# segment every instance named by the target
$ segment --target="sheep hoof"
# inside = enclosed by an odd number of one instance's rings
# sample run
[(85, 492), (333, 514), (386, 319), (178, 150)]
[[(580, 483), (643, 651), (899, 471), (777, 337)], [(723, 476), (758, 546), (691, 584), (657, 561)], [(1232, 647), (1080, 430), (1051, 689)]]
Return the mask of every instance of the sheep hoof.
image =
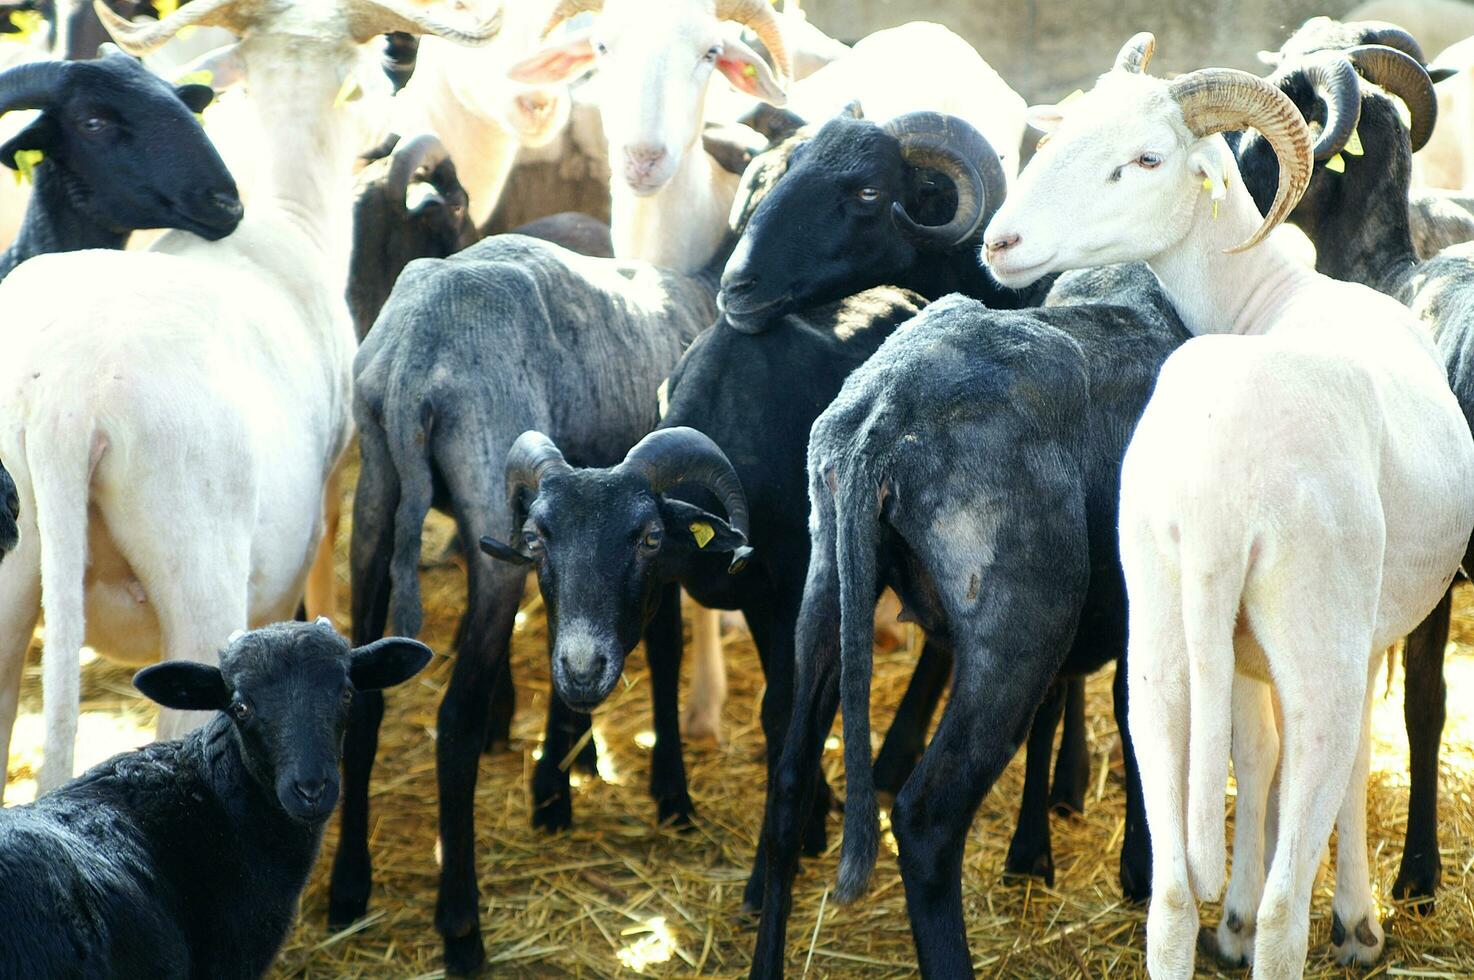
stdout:
[(1219, 933), (1210, 927), (1202, 926), (1199, 930), (1197, 946), (1200, 954), (1209, 957), (1226, 968), (1237, 969), (1248, 967), (1251, 959), (1243, 953), (1229, 950), (1220, 941)]
[(1333, 912), (1332, 933), (1332, 942), (1334, 954), (1338, 963), (1345, 966), (1371, 967), (1382, 957), (1385, 940), (1379, 923), (1370, 915), (1364, 916), (1353, 930), (1348, 930), (1339, 915)]
[(1411, 915), (1420, 916), (1431, 915), (1435, 908), (1434, 896), (1440, 883), (1441, 875), (1440, 863), (1436, 860), (1432, 862), (1409, 861), (1405, 858), (1393, 888), (1393, 895), (1396, 900), (1407, 903), (1404, 907)]
[(444, 936), (444, 958), (447, 976), (473, 976), (479, 974), (485, 961), (485, 952), (479, 929), (474, 928), (465, 936)]

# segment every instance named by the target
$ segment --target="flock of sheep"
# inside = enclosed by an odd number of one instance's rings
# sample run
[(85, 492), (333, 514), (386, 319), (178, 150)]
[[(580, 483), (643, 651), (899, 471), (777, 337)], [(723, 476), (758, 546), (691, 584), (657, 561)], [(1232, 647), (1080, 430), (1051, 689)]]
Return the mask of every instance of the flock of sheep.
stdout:
[[(1340, 963), (1373, 966), (1385, 943), (1368, 877), (1366, 808), (1371, 688), (1388, 647), (1405, 637), (1413, 789), (1397, 896), (1431, 904), (1440, 877), (1435, 800), (1451, 582), (1474, 553), (1474, 243), (1474, 206), (1457, 192), (1474, 163), (1462, 45), (1430, 65), (1411, 34), (1387, 22), (1311, 20), (1266, 58), (1268, 77), (1209, 67), (1168, 80), (1148, 75), (1155, 37), (1132, 37), (1093, 90), (1030, 109), (965, 41), (941, 26), (916, 22), (844, 45), (762, 0), (217, 0), (10, 4), (52, 22), (0, 78), (0, 111), (37, 110), (4, 133), (0, 161), (27, 178), (5, 191), (0, 395), (0, 760), (7, 758), (25, 656), (43, 608), (45, 759), (38, 802), (0, 812), (0, 976), (261, 976), (286, 938), (330, 813), (343, 800), (328, 919), (343, 926), (364, 915), (372, 893), (369, 792), (384, 695), (426, 665), (419, 582), (422, 527), (432, 507), (455, 519), (468, 593), (436, 736), (442, 870), (435, 920), (452, 974), (484, 964), (473, 828), (478, 759), (508, 735), (515, 698), (507, 649), (528, 572), (535, 570), (548, 616), (552, 702), (532, 789), (534, 824), (558, 832), (573, 822), (570, 769), (596, 766), (589, 721), (644, 640), (653, 697), (652, 821), (692, 822), (681, 736), (713, 732), (726, 689), (715, 609), (740, 610), (762, 658), (767, 812), (742, 904), (759, 915), (752, 975), (784, 974), (786, 921), (800, 856), (821, 853), (835, 801), (818, 763), (836, 711), (843, 707), (845, 799), (837, 898), (860, 900), (879, 852), (878, 792), (887, 792), (920, 970), (928, 976), (971, 976), (961, 890), (963, 845), (978, 805), (1020, 746), (1027, 751), (1024, 795), (1007, 869), (1053, 881), (1048, 810), (1083, 805), (1082, 679), (1110, 663), (1128, 787), (1119, 881), (1126, 899), (1147, 902), (1147, 964), (1153, 978), (1190, 977), (1198, 952), (1273, 978), (1304, 972), (1313, 877), (1333, 826), (1338, 835), (1331, 942)], [(583, 111), (570, 86), (592, 72), (611, 221), (558, 212), (508, 234), (485, 234), (521, 149), (550, 145)], [(158, 742), (72, 777), (82, 646), (143, 668), (134, 683), (163, 708)], [(871, 757), (869, 704), (876, 603), (888, 589), (926, 641), (879, 757)], [(331, 626), (339, 479), (355, 432), (361, 461), (351, 543), (352, 645)], [(690, 704), (679, 706), (683, 592), (696, 601)], [(1238, 788), (1231, 878), (1223, 833), (1230, 761)], [(1223, 896), (1222, 921), (1201, 932), (1196, 904)], [(145, 250), (129, 234), (164, 228)]]

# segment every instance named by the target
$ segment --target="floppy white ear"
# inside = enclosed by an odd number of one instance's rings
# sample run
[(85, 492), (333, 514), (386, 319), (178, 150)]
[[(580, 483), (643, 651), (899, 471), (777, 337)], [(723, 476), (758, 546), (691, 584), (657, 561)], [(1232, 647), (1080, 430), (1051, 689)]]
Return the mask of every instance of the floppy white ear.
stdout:
[(1029, 107), (1026, 111), (1026, 122), (1031, 128), (1047, 134), (1052, 133), (1056, 130), (1062, 121), (1063, 113), (1059, 105), (1053, 104), (1043, 104)]
[(530, 85), (552, 85), (571, 81), (593, 69), (596, 57), (592, 42), (593, 26), (567, 34), (556, 42), (550, 43), (510, 67), (506, 77), (515, 82)]
[(172, 81), (176, 84), (195, 82), (208, 85), (218, 93), (224, 92), (242, 82), (245, 74), (245, 66), (238, 49), (238, 42), (219, 47), (198, 57), (176, 72)]
[(736, 90), (774, 105), (783, 105), (787, 99), (786, 92), (764, 60), (753, 49), (734, 37), (724, 39), (723, 50), (717, 62), (717, 67)]
[(1236, 165), (1231, 153), (1223, 141), (1211, 138), (1205, 138), (1198, 141), (1189, 149), (1189, 165), (1195, 176), (1210, 182), (1212, 197), (1216, 200), (1222, 200), (1226, 195), (1227, 181), (1230, 175), (1234, 173)]

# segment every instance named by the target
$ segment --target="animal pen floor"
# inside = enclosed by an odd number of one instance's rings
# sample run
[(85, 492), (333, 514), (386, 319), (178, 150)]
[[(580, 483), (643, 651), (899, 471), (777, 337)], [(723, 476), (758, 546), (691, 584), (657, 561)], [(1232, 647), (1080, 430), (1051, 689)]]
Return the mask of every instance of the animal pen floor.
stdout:
[[(755, 929), (737, 914), (763, 808), (763, 741), (757, 715), (763, 677), (746, 634), (728, 635), (729, 698), (724, 717), (724, 743), (687, 745), (689, 784), (699, 817), (693, 833), (660, 829), (646, 789), (651, 725), (644, 658), (634, 654), (623, 685), (594, 718), (603, 780), (575, 777), (575, 827), (551, 839), (530, 827), (528, 785), (549, 698), (543, 614), (531, 588), (512, 645), (519, 700), (511, 750), (483, 758), (477, 795), (478, 866), (489, 971), (505, 976), (746, 975)], [(1144, 912), (1122, 903), (1116, 881), (1117, 851), (1124, 823), (1120, 773), (1109, 766), (1115, 732), (1107, 673), (1088, 686), (1092, 785), (1083, 819), (1052, 818), (1057, 887), (1001, 877), (1022, 779), (1022, 758), (1015, 760), (983, 805), (970, 837), (963, 887), (973, 960), (980, 976), (1058, 978), (1144, 976)], [(419, 678), (389, 695), (373, 788), (371, 825), (376, 884), (368, 917), (338, 935), (326, 931), (326, 877), (336, 838), (335, 819), (302, 905), (301, 923), (280, 956), (273, 977), (431, 978), (441, 975), (439, 939), (432, 926), (437, 883), (434, 742), (437, 705), (452, 670), (448, 652), (463, 601), (463, 573), (450, 564), (425, 568), (426, 631), (437, 657)], [(1474, 591), (1465, 586), (1457, 596), (1452, 653), (1447, 662), (1449, 716), (1442, 755), (1440, 808), (1444, 879), (1435, 914), (1418, 920), (1387, 901), (1402, 847), (1407, 785), (1401, 670), (1377, 699), (1369, 804), (1373, 883), (1388, 924), (1387, 955), (1371, 976), (1474, 977)], [(829, 901), (840, 829), (831, 817), (829, 855), (807, 863), (796, 884), (787, 963), (793, 977), (913, 976), (915, 962), (894, 855), (882, 853), (871, 896), (848, 908)], [(132, 691), (127, 670), (95, 659), (84, 668), (79, 766), (150, 739), (155, 710)], [(33, 647), (9, 769), (8, 801), (31, 799), (41, 743), (39, 664)], [(889, 724), (915, 654), (903, 649), (876, 657), (873, 718), (877, 739)], [(1327, 956), (1332, 882), (1323, 868), (1313, 904), (1311, 977), (1350, 976)], [(346, 627), (349, 514), (346, 510), (338, 544), (342, 623)], [(843, 787), (837, 727), (823, 760), (832, 782)], [(446, 522), (433, 518), (424, 554), (439, 555), (449, 537)]]

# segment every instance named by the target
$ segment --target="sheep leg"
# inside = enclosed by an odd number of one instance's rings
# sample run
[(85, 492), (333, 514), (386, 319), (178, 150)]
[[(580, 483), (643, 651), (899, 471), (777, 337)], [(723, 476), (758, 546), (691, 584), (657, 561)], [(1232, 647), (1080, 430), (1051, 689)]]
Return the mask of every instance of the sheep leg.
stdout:
[[(17, 548), (0, 563), (0, 775), (8, 772), (9, 748), (18, 707), (23, 668), (40, 609), (39, 546), (35, 532), (23, 533)], [(0, 800), (3, 800), (5, 782), (0, 780)]]
[(1051, 888), (1054, 884), (1054, 871), (1048, 819), (1049, 770), (1055, 733), (1063, 712), (1068, 680), (1061, 680), (1051, 685), (1035, 713), (1029, 732), (1025, 750), (1025, 778), (1016, 827), (1005, 862), (1005, 870), (1009, 874), (1042, 878)]
[[(494, 683), (509, 650), (510, 637), (525, 576), (521, 571), (491, 567), (491, 559), (481, 557), (469, 564), (471, 610), (463, 644), (459, 647), (452, 675), (438, 713), (436, 750), (442, 868), (435, 923), (444, 940), (446, 971), (463, 974), (474, 972), (485, 960), (479, 922), (474, 843), (474, 794), (486, 729), (486, 713)], [(479, 540), (479, 534), (464, 536), (465, 540)]]
[(663, 588), (658, 608), (645, 630), (646, 649), (651, 677), (655, 740), (651, 760), (650, 791), (657, 804), (660, 822), (689, 827), (695, 810), (689, 795), (682, 751), (679, 717), (679, 680), (682, 655), (681, 592), (678, 584), (670, 583)]
[(951, 651), (929, 638), (924, 644), (910, 680), (874, 764), (874, 778), (878, 792), (893, 797), (899, 793), (925, 748), (927, 734), (938, 703), (951, 677), (953, 661)]
[(1152, 858), (1140, 770), (1129, 723), (1128, 665), (1124, 656), (1117, 662), (1113, 684), (1113, 708), (1121, 742), (1125, 780), (1125, 823), (1119, 865), (1119, 875), (1123, 896), (1128, 902), (1145, 903), (1151, 896)]
[[(344, 738), (339, 841), (330, 876), (328, 921), (331, 928), (342, 928), (366, 914), (372, 884), (372, 863), (368, 845), (369, 791), (385, 700), (380, 690), (355, 693)], [(362, 461), (354, 503), (353, 533), (350, 548), (352, 636), (355, 647), (382, 638), (387, 622), (390, 589), (389, 566), (393, 543), (393, 516), (398, 504), (398, 481), (379, 440), (366, 436), (360, 441)]]
[(1360, 729), (1352, 770), (1336, 820), (1337, 834), (1336, 887), (1333, 903), (1332, 941), (1337, 961), (1343, 965), (1366, 968), (1376, 964), (1383, 952), (1384, 936), (1371, 890), (1366, 835), (1366, 785), (1369, 768), (1371, 710), (1375, 679), (1383, 657), (1375, 655), (1369, 669)]
[(335, 569), (334, 550), (342, 512), (342, 463), (333, 469), (326, 482), (323, 493), (324, 529), (306, 582), (305, 609), (308, 620), (324, 617), (336, 623), (337, 609), (337, 581)]
[[(1279, 742), (1272, 702), (1272, 690), (1268, 684), (1241, 674), (1235, 676), (1233, 698), (1232, 760), (1237, 787), (1232, 873), (1223, 907), (1223, 916), (1215, 932), (1205, 929), (1200, 935), (1200, 948), (1228, 966), (1238, 968), (1252, 963), (1256, 917), (1263, 891), (1266, 862), (1265, 833), (1268, 804), (1279, 754)], [(1244, 637), (1239, 643), (1253, 643), (1252, 638)]]
[(839, 606), (832, 526), (827, 536), (817, 533), (796, 634), (792, 713), (776, 764), (770, 770), (765, 818), (758, 851), (744, 897), (744, 910), (762, 910), (750, 974), (755, 978), (782, 977), (786, 947), (786, 928), (806, 818), (813, 814), (823, 780), (820, 765), (825, 740), (830, 731), (838, 704), (839, 658)]
[(1452, 595), (1452, 585), (1428, 617), (1406, 639), (1404, 657), (1406, 679), (1404, 713), (1409, 742), (1411, 784), (1405, 844), (1399, 871), (1393, 887), (1394, 898), (1413, 901), (1409, 908), (1417, 914), (1430, 914), (1434, 906), (1433, 898), (1441, 879), (1441, 862), (1438, 843), (1437, 813), (1439, 748), (1446, 715), (1446, 687), (1443, 675), (1443, 664), (1449, 629)]
[[(1029, 731), (1036, 706), (1043, 704), (1052, 682), (1052, 668), (1034, 672), (1020, 666), (1032, 662), (1035, 651), (1010, 650), (1007, 654), (969, 660), (959, 640), (953, 690), (935, 736), (895, 802), (891, 816), (912, 931), (922, 975), (930, 977), (972, 977), (962, 903), (962, 862), (967, 835), (978, 806)], [(1034, 809), (1046, 819), (1047, 778), (1051, 751), (1040, 751), (1043, 772), (1034, 791)], [(1057, 694), (1042, 726), (1052, 736), (1063, 703)]]
[(681, 717), (681, 728), (687, 738), (719, 740), (722, 709), (727, 697), (727, 680), (719, 611), (697, 607), (692, 610), (692, 671), (687, 703)]
[(1086, 734), (1085, 703), (1085, 677), (1069, 678), (1065, 683), (1065, 694), (1062, 737), (1055, 765), (1053, 782), (1049, 798), (1049, 807), (1052, 813), (1061, 816), (1083, 815), (1090, 774), (1090, 762)]
[(570, 709), (555, 691), (550, 691), (548, 715), (541, 757), (534, 768), (532, 795), (533, 810), (531, 820), (533, 826), (549, 833), (564, 831), (571, 827), (573, 818), (571, 800), (570, 768), (564, 768), (563, 761), (591, 727), (591, 715)]

